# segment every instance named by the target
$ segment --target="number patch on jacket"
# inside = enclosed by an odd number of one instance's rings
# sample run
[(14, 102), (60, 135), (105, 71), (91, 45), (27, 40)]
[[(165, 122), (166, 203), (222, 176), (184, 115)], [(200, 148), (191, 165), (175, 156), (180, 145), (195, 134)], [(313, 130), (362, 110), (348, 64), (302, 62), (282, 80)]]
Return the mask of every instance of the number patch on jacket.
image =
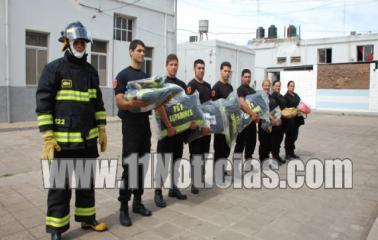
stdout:
[(57, 118), (55, 120), (55, 124), (58, 125), (65, 125), (65, 119), (61, 119)]

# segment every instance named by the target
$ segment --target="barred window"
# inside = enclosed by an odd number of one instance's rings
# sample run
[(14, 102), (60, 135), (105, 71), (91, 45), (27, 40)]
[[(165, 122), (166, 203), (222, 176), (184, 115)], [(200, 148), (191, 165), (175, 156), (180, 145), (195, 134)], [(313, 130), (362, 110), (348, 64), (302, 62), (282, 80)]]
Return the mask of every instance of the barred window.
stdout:
[(91, 63), (95, 68), (98, 71), (100, 83), (100, 86), (107, 86), (107, 46), (108, 42), (104, 41), (96, 40), (94, 40), (91, 46)]
[(113, 36), (114, 40), (117, 40), (131, 42), (132, 40), (132, 35), (133, 19), (129, 18), (119, 15), (115, 14), (114, 17), (114, 32)]
[(44, 67), (47, 63), (48, 53), (48, 33), (43, 33), (31, 31), (26, 31), (25, 45), (26, 47), (26, 60), (25, 64), (26, 68), (26, 85), (36, 85), (40, 77), (42, 71)]

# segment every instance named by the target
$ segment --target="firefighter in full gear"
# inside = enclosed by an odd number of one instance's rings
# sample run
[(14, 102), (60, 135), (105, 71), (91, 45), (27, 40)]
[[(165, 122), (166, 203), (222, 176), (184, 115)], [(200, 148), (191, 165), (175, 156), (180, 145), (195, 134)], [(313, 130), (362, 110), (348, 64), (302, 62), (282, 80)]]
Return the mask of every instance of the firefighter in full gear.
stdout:
[[(100, 87), (98, 73), (94, 67), (87, 62), (86, 45), (89, 41), (85, 27), (79, 22), (74, 22), (67, 26), (59, 40), (63, 45), (64, 56), (46, 65), (41, 75), (36, 94), (36, 100), (39, 130), (42, 134), (43, 141), (42, 158), (58, 162), (63, 159), (76, 162), (80, 160), (94, 162), (98, 156), (97, 141), (100, 145), (101, 152), (106, 151), (107, 140), (105, 128), (106, 122), (106, 115)], [(71, 191), (67, 179), (62, 188), (50, 188), (48, 192), (46, 226), (46, 231), (51, 234), (51, 239), (57, 240), (61, 238), (61, 234), (69, 228), (70, 215), (69, 215)], [(97, 222), (95, 216), (94, 179), (91, 175), (91, 183), (89, 188), (76, 189), (75, 221), (81, 222), (82, 229), (91, 229), (95, 231), (103, 231), (107, 229), (106, 224)]]

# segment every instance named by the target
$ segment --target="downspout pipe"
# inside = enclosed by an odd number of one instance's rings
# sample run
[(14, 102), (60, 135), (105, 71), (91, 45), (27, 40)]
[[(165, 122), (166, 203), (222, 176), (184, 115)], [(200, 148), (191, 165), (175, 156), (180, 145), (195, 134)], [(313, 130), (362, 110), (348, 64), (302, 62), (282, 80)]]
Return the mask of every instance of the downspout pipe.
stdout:
[(10, 104), (10, 84), (9, 57), (9, 13), (8, 15), (9, 7), (9, 0), (5, 0), (5, 76), (6, 94), (6, 98), (7, 118), (7, 122), (10, 123), (12, 122)]

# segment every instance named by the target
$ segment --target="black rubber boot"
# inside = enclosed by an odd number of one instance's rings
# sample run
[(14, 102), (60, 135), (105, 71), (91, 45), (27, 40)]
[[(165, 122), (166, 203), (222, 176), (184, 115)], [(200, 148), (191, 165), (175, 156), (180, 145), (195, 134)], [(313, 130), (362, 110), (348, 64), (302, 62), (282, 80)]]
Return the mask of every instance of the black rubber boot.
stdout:
[(131, 217), (130, 219), (129, 213), (128, 206), (122, 204), (120, 210), (120, 224), (124, 226), (131, 226), (132, 224)]
[(136, 197), (134, 196), (132, 209), (134, 213), (141, 214), (139, 215), (146, 216), (151, 216), (152, 214), (153, 213), (142, 204), (141, 197)]
[(155, 201), (156, 206), (162, 208), (166, 207), (166, 203), (162, 195), (162, 191), (160, 190), (155, 190), (154, 203)]
[(59, 233), (52, 233), (51, 236), (51, 240), (61, 240), (62, 238), (61, 239), (61, 234)]
[(171, 197), (177, 198), (177, 199), (181, 200), (185, 200), (187, 199), (187, 195), (182, 193), (181, 192), (176, 186), (173, 186), (173, 188), (169, 190), (168, 196)]

